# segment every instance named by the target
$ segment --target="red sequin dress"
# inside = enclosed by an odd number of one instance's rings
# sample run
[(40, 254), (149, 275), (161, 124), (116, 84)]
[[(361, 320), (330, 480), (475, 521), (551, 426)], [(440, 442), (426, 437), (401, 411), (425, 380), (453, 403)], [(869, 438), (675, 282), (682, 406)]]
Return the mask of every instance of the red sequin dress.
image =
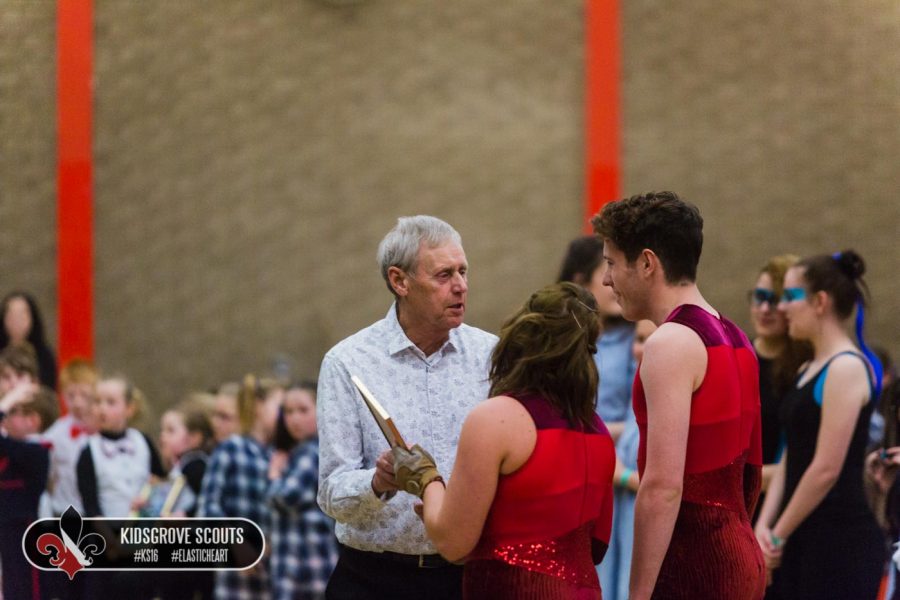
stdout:
[[(749, 515), (753, 514), (761, 483), (761, 445), (758, 365), (752, 345), (742, 331), (726, 318), (719, 319), (696, 305), (681, 305), (665, 320), (689, 327), (699, 335), (707, 348), (708, 364), (703, 383), (693, 394), (686, 454), (683, 495), (673, 534), (654, 589), (653, 599), (748, 600), (762, 598), (765, 590), (765, 572), (762, 554), (752, 530)], [(640, 433), (638, 460), (639, 471), (642, 475), (646, 464), (647, 429), (647, 406), (639, 373), (633, 387), (634, 410)]]
[(488, 598), (492, 600), (598, 599), (602, 597), (595, 566), (605, 554), (609, 539), (612, 515), (612, 480), (615, 464), (614, 444), (600, 418), (596, 417), (590, 430), (570, 424), (541, 396), (523, 396), (518, 399), (529, 412), (537, 428), (537, 441), (531, 456), (516, 472), (500, 476), (496, 494), (479, 542), (465, 564), (463, 581), (464, 599)]

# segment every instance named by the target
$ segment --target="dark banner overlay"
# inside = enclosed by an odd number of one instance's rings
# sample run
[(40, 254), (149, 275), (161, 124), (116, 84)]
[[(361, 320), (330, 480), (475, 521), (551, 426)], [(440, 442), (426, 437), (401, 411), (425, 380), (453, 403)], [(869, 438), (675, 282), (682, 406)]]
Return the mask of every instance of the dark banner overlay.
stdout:
[(265, 551), (265, 542), (261, 529), (250, 520), (237, 518), (210, 519), (206, 518), (138, 518), (128, 519), (84, 518), (71, 506), (60, 519), (43, 519), (33, 523), (23, 536), (23, 551), (31, 564), (42, 570), (64, 570), (71, 578), (81, 570), (100, 571), (123, 570), (239, 570), (251, 568), (259, 561)]

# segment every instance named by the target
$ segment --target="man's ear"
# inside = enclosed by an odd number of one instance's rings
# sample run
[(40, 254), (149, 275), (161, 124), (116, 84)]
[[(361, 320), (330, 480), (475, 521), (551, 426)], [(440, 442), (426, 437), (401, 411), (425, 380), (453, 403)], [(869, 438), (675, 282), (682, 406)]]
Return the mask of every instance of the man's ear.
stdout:
[(580, 272), (573, 273), (572, 282), (574, 283), (583, 286), (587, 283), (586, 279), (587, 279), (585, 274)]
[(641, 252), (635, 261), (635, 267), (637, 270), (643, 277), (648, 278), (652, 277), (656, 272), (661, 272), (662, 266), (657, 255), (652, 250), (645, 248)]
[(389, 283), (398, 297), (405, 297), (409, 292), (409, 277), (403, 270), (395, 266), (390, 266), (387, 273)]

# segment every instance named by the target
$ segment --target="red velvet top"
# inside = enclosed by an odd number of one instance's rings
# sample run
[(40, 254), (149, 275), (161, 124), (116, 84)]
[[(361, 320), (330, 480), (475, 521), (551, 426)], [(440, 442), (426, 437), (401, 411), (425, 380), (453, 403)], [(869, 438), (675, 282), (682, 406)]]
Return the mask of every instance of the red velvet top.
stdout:
[[(702, 385), (692, 394), (689, 432), (686, 451), (682, 501), (674, 532), (657, 581), (655, 597), (703, 599), (724, 598), (734, 599), (761, 598), (764, 590), (764, 571), (761, 553), (750, 526), (749, 516), (753, 513), (760, 489), (762, 464), (758, 365), (754, 350), (746, 335), (728, 319), (718, 318), (696, 305), (681, 305), (665, 321), (681, 324), (693, 330), (706, 346), (708, 362)], [(638, 468), (642, 476), (646, 466), (647, 428), (647, 406), (639, 371), (633, 387), (633, 406), (640, 433)]]

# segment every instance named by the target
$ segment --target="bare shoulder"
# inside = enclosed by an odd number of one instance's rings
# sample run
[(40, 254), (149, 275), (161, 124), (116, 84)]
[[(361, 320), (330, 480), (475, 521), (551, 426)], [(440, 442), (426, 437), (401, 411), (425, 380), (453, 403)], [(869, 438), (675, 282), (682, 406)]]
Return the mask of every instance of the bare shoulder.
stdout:
[(838, 385), (842, 388), (856, 387), (868, 389), (870, 381), (870, 376), (868, 364), (857, 354), (844, 354), (834, 357), (828, 367), (828, 376), (825, 385), (832, 386)]
[(680, 357), (684, 358), (687, 353), (690, 357), (705, 355), (705, 345), (697, 333), (688, 327), (677, 323), (668, 322), (663, 324), (647, 339), (644, 349), (645, 358), (648, 354), (665, 357)]
[(484, 428), (501, 429), (520, 427), (523, 420), (531, 420), (529, 413), (519, 401), (509, 396), (501, 395), (487, 399), (475, 406), (466, 418), (466, 427), (470, 429), (480, 429)]
[(698, 389), (704, 379), (707, 366), (707, 355), (705, 346), (698, 334), (686, 326), (675, 323), (664, 323), (646, 341), (640, 369), (640, 375), (646, 389), (657, 384), (668, 386), (673, 385), (680, 388), (682, 383), (692, 390)]

